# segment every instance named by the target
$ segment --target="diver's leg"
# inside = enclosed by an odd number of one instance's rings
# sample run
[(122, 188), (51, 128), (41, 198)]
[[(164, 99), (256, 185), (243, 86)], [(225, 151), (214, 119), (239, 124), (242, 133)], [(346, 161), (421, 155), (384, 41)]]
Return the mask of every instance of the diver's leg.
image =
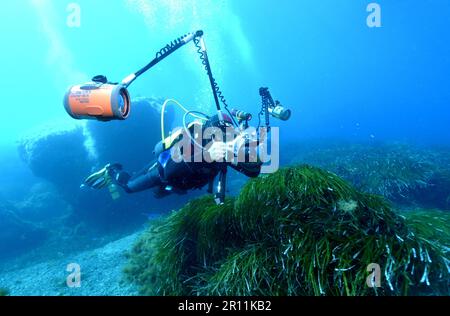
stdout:
[(131, 176), (124, 171), (116, 171), (114, 176), (113, 176), (117, 183), (128, 193), (132, 193), (139, 192), (156, 187), (161, 186), (162, 182), (160, 176), (158, 163), (155, 162), (148, 165), (139, 172)]

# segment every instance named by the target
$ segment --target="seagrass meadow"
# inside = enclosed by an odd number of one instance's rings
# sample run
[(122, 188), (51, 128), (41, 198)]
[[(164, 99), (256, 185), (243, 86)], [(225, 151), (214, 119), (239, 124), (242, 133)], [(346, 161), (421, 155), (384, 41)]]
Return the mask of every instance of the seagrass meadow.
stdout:
[(0, 288), (0, 296), (8, 296), (9, 294), (9, 290), (5, 288)]
[(450, 209), (450, 159), (448, 147), (426, 146), (419, 146), (405, 143), (385, 142), (363, 142), (359, 143), (338, 141), (310, 141), (299, 144), (291, 144), (284, 149), (289, 159), (285, 162), (289, 164), (300, 162), (308, 164), (331, 171), (348, 181), (358, 190), (383, 196), (398, 206)]
[[(223, 206), (216, 206), (210, 197), (199, 198), (166, 217), (154, 221), (129, 253), (129, 263), (124, 271), (129, 281), (136, 283), (143, 295), (233, 295), (237, 296), (334, 295), (448, 295), (450, 278), (449, 233), (450, 214), (442, 211), (415, 210), (401, 213), (393, 209), (384, 198), (358, 191), (335, 174), (307, 165), (283, 168), (276, 173), (250, 180), (236, 198), (229, 198)], [(372, 263), (378, 264), (381, 270), (380, 288), (367, 281), (370, 273), (366, 268)]]

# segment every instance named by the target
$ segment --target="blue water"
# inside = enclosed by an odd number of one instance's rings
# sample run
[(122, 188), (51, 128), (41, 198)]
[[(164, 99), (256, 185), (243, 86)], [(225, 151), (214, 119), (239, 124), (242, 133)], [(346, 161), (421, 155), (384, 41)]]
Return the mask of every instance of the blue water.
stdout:
[[(369, 0), (153, 0), (78, 0), (74, 1), (18, 0), (4, 2), (0, 11), (0, 60), (2, 101), (0, 147), (0, 199), (18, 204), (43, 180), (34, 175), (20, 158), (16, 148), (18, 140), (44, 125), (57, 123), (66, 127), (74, 124), (62, 105), (63, 94), (70, 85), (88, 81), (95, 75), (104, 74), (112, 81), (119, 81), (148, 63), (162, 47), (175, 38), (192, 31), (203, 30), (213, 73), (230, 106), (257, 114), (260, 110), (259, 88), (265, 86), (294, 114), (288, 122), (273, 122), (281, 127), (282, 142), (315, 139), (336, 139), (369, 142), (377, 141), (398, 142), (426, 145), (450, 145), (450, 93), (449, 84), (450, 62), (450, 1), (376, 0), (381, 8), (381, 27), (368, 27), (367, 22)], [(174, 98), (189, 108), (214, 113), (215, 108), (208, 80), (194, 46), (190, 44), (175, 53), (145, 74), (130, 87), (132, 97)], [(67, 24), (71, 14), (70, 3), (80, 9), (80, 25), (74, 27)], [(137, 210), (143, 214), (153, 214), (161, 205), (152, 205), (150, 209)]]
[[(378, 1), (381, 7), (381, 28), (369, 28), (366, 23), (368, 1), (340, 1), (338, 5), (332, 0), (310, 1), (263, 1), (257, 0), (237, 1), (100, 1), (77, 1), (81, 9), (81, 27), (67, 27), (69, 1), (19, 1), (3, 3), (0, 15), (0, 34), (3, 48), (0, 53), (2, 98), (2, 133), (0, 143), (12, 143), (22, 132), (45, 121), (70, 120), (61, 105), (62, 94), (67, 86), (79, 81), (84, 81), (97, 74), (105, 74), (112, 80), (119, 80), (147, 63), (165, 43), (189, 31), (204, 29), (214, 73), (230, 104), (257, 112), (259, 105), (258, 89), (262, 84), (271, 87), (273, 94), (294, 110), (293, 120), (283, 127), (283, 135), (293, 137), (309, 137), (334, 136), (367, 138), (372, 135), (379, 139), (411, 139), (423, 142), (450, 142), (450, 132), (448, 74), (450, 69), (448, 32), (450, 20), (450, 3), (443, 1)], [(130, 89), (133, 95), (174, 97), (191, 106), (214, 108), (204, 73), (191, 45), (178, 52), (149, 72)]]

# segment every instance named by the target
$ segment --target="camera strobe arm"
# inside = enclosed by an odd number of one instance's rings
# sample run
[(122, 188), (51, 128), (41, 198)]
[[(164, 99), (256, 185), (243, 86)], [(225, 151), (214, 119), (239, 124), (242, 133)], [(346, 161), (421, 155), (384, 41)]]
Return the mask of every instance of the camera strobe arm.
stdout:
[[(268, 88), (261, 87), (259, 91), (260, 95), (262, 99), (262, 110), (259, 116), (262, 114), (265, 116), (265, 121), (266, 127), (269, 131), (270, 129), (270, 120), (269, 107), (274, 107), (275, 103), (268, 89)], [(259, 129), (259, 124), (258, 127)]]
[[(173, 41), (168, 44), (157, 53), (155, 58), (146, 66), (122, 80), (121, 84), (127, 89), (136, 79), (150, 69), (180, 48), (192, 41), (193, 41), (198, 50), (198, 53), (207, 73), (210, 83), (219, 119), (223, 124), (224, 119), (219, 100), (224, 104), (225, 109), (229, 112), (227, 104), (225, 99), (216, 81), (213, 76), (205, 44), (203, 38), (204, 32), (200, 30), (194, 33), (190, 33)], [(234, 125), (237, 125), (233, 117), (232, 118)]]
[(193, 40), (198, 37), (202, 37), (204, 33), (200, 29), (198, 32), (192, 33), (187, 34), (175, 40), (168, 44), (157, 53), (155, 58), (147, 65), (136, 72), (128, 76), (122, 80), (122, 85), (126, 88), (133, 83), (136, 79), (177, 50)]

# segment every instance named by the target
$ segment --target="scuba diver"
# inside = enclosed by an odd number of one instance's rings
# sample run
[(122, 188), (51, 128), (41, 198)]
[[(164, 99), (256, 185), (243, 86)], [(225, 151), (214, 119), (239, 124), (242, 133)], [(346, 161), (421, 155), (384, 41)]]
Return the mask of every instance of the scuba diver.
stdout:
[[(120, 163), (110, 164), (86, 178), (83, 185), (96, 189), (109, 188), (114, 200), (119, 197), (117, 185), (129, 193), (139, 192), (152, 188), (158, 198), (164, 197), (172, 193), (183, 194), (192, 189), (199, 189), (208, 184), (208, 192), (212, 193), (215, 178), (219, 177), (215, 197), (216, 204), (223, 204), (225, 197), (227, 168), (230, 166), (239, 172), (249, 177), (257, 177), (261, 172), (263, 163), (259, 155), (265, 148), (266, 135), (259, 132), (261, 124), (261, 115), (265, 116), (265, 131), (270, 132), (269, 116), (285, 121), (290, 118), (291, 112), (272, 98), (267, 88), (261, 88), (262, 108), (259, 114), (259, 123), (257, 129), (249, 128), (248, 122), (253, 118), (250, 113), (233, 109), (229, 111), (227, 103), (217, 83), (213, 77), (203, 36), (203, 31), (198, 31), (179, 38), (162, 48), (148, 65), (123, 79), (121, 83), (112, 83), (103, 75), (94, 77), (91, 82), (70, 87), (64, 98), (64, 106), (69, 115), (76, 119), (95, 119), (100, 121), (123, 120), (129, 116), (131, 105), (130, 96), (127, 89), (137, 78), (171, 54), (189, 42), (194, 42), (208, 76), (218, 114), (211, 116), (198, 111), (189, 111), (176, 101), (168, 99), (163, 105), (161, 111), (161, 128), (162, 140), (154, 147), (155, 160), (138, 173), (131, 175), (125, 171)], [(165, 108), (169, 102), (173, 102), (185, 112), (183, 119), (183, 128), (174, 131), (166, 138), (164, 134), (164, 116)], [(188, 116), (197, 118), (194, 122), (187, 124)], [(222, 111), (220, 101), (224, 106), (228, 114)], [(206, 136), (198, 138), (198, 134)]]
[[(146, 166), (139, 172), (132, 175), (126, 172), (120, 164), (109, 164), (99, 171), (94, 173), (85, 180), (84, 185), (96, 189), (101, 189), (113, 185), (117, 185), (123, 188), (125, 192), (130, 193), (140, 192), (144, 190), (153, 189), (155, 197), (162, 198), (172, 193), (181, 194), (186, 194), (188, 190), (200, 189), (208, 184), (208, 192), (213, 194), (213, 185), (215, 178), (219, 176), (215, 199), (218, 204), (222, 204), (225, 198), (227, 166), (230, 166), (239, 172), (249, 177), (256, 177), (260, 174), (262, 162), (255, 159), (252, 163), (250, 142), (245, 141), (242, 147), (236, 150), (235, 143), (233, 121), (229, 116), (224, 114), (224, 126), (217, 115), (212, 116), (203, 123), (195, 122), (190, 125), (188, 140), (192, 137), (195, 129), (194, 125), (200, 129), (203, 135), (210, 128), (211, 140), (203, 139), (201, 150), (195, 150), (195, 139), (190, 144), (188, 159), (174, 159), (172, 149), (187, 135), (181, 134), (185, 131), (173, 132), (169, 140), (173, 141), (166, 150), (161, 151), (162, 142), (158, 143), (153, 154), (157, 155), (157, 159)], [(230, 162), (226, 161), (227, 155), (231, 153), (236, 159), (240, 151), (245, 157), (245, 162), (234, 159)], [(224, 135), (224, 139), (234, 139), (231, 143), (214, 138), (217, 134)], [(117, 193), (112, 191), (113, 196)]]

